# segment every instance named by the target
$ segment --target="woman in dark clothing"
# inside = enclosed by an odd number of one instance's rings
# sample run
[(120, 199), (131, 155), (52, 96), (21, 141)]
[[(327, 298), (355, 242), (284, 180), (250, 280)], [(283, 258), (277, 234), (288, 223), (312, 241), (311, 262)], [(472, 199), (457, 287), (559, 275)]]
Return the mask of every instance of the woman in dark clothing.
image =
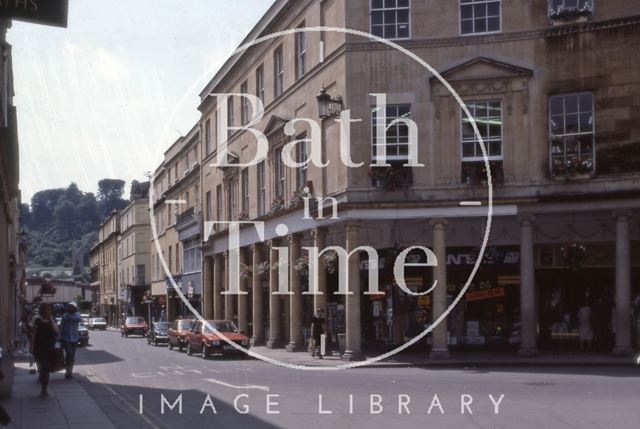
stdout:
[(32, 352), (36, 361), (39, 373), (39, 379), (41, 386), (40, 398), (44, 398), (48, 396), (47, 390), (49, 381), (49, 374), (52, 370), (55, 356), (55, 344), (58, 328), (53, 318), (51, 307), (47, 303), (42, 303), (39, 309), (39, 316), (34, 319), (33, 326)]

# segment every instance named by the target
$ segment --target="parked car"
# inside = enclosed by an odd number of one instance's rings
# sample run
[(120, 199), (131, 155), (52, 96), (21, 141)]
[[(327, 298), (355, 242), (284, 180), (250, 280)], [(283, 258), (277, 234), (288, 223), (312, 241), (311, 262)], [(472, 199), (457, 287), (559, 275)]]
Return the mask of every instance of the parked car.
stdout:
[(107, 326), (107, 321), (103, 318), (90, 318), (87, 327), (92, 330), (97, 330), (95, 329), (102, 330), (106, 330)]
[[(78, 340), (77, 344), (81, 346), (87, 346), (89, 343), (89, 333), (88, 329), (84, 323), (80, 322), (78, 328)], [(63, 318), (59, 317), (55, 319), (58, 326), (60, 326), (62, 319)]]
[(160, 344), (166, 344), (169, 342), (168, 331), (171, 323), (165, 322), (156, 322), (152, 324), (152, 327), (149, 331), (147, 337), (148, 344), (152, 344), (157, 347)]
[(186, 333), (191, 330), (196, 320), (188, 319), (176, 319), (171, 325), (168, 331), (169, 345), (169, 349), (172, 350), (176, 346), (180, 352), (186, 347)]
[(89, 343), (89, 332), (87, 327), (84, 323), (80, 323), (78, 330), (79, 339), (78, 344), (82, 346), (87, 346)]
[[(222, 355), (239, 354), (243, 357), (247, 356), (243, 352), (238, 350), (217, 335), (205, 324), (197, 320), (191, 331), (187, 332), (187, 354), (191, 355), (195, 352), (200, 353), (202, 358), (205, 359), (209, 356), (215, 354)], [(209, 320), (209, 325), (214, 328), (228, 339), (241, 346), (245, 349), (249, 347), (249, 338), (243, 334), (239, 332), (233, 322), (224, 320)]]
[(80, 314), (82, 321), (83, 324), (87, 325), (91, 317), (89, 314), (83, 313), (81, 314)]
[(148, 332), (148, 326), (144, 318), (136, 316), (127, 317), (121, 327), (121, 334), (123, 337), (127, 337), (130, 335), (137, 335), (146, 336)]

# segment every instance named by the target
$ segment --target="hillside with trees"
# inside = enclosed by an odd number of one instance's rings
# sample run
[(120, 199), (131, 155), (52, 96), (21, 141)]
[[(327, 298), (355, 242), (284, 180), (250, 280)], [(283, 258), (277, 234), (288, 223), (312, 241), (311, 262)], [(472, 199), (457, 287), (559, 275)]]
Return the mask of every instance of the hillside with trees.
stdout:
[(21, 205), (21, 226), (27, 234), (28, 256), (28, 265), (42, 267), (67, 267), (71, 269), (74, 258), (80, 259), (83, 267), (87, 267), (89, 260), (89, 250), (97, 242), (97, 233), (100, 222), (115, 209), (123, 209), (128, 202), (123, 198), (125, 181), (115, 179), (104, 179), (98, 182), (98, 195), (81, 191), (75, 183), (71, 183), (67, 188), (47, 189), (34, 194), (30, 204)]

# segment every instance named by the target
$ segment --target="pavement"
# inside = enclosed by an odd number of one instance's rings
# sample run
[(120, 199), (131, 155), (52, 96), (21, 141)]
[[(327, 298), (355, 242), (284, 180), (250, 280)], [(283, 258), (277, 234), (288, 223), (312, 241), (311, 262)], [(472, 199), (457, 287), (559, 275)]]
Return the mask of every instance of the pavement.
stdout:
[[(592, 367), (596, 366), (609, 367), (640, 367), (638, 363), (638, 357), (632, 356), (625, 357), (615, 356), (609, 353), (546, 352), (541, 352), (538, 356), (526, 357), (519, 356), (513, 351), (481, 351), (471, 352), (452, 352), (450, 358), (429, 358), (428, 353), (402, 352), (383, 360), (370, 363), (365, 366), (374, 368), (395, 367), (420, 367), (427, 368), (431, 367), (452, 368), (479, 367), (532, 367)], [(313, 366), (331, 366), (344, 365), (349, 363), (342, 360), (336, 352), (321, 359), (313, 358), (309, 353), (302, 352), (292, 353), (282, 349), (269, 349), (265, 347), (253, 347), (251, 351), (266, 357), (290, 364)], [(377, 355), (365, 354), (366, 360), (374, 359)]]
[(65, 380), (62, 373), (52, 374), (49, 387), (49, 397), (42, 399), (38, 397), (40, 390), (37, 374), (29, 374), (29, 363), (23, 359), (15, 363), (15, 375), (12, 394), (11, 398), (0, 401), (0, 403), (14, 421), (7, 428), (34, 429), (64, 429), (68, 428), (77, 429), (85, 428), (100, 429), (115, 429), (116, 427), (96, 402), (87, 393), (77, 379)]

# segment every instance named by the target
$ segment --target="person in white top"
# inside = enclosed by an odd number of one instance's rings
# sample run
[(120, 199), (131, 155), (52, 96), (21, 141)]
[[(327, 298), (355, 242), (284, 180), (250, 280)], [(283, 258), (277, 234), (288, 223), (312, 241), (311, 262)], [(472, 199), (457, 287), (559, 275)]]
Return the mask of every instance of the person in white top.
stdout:
[(590, 306), (586, 302), (578, 311), (577, 315), (579, 323), (580, 347), (580, 351), (590, 351), (591, 347), (591, 343), (593, 339), (593, 331), (591, 321), (592, 311)]

